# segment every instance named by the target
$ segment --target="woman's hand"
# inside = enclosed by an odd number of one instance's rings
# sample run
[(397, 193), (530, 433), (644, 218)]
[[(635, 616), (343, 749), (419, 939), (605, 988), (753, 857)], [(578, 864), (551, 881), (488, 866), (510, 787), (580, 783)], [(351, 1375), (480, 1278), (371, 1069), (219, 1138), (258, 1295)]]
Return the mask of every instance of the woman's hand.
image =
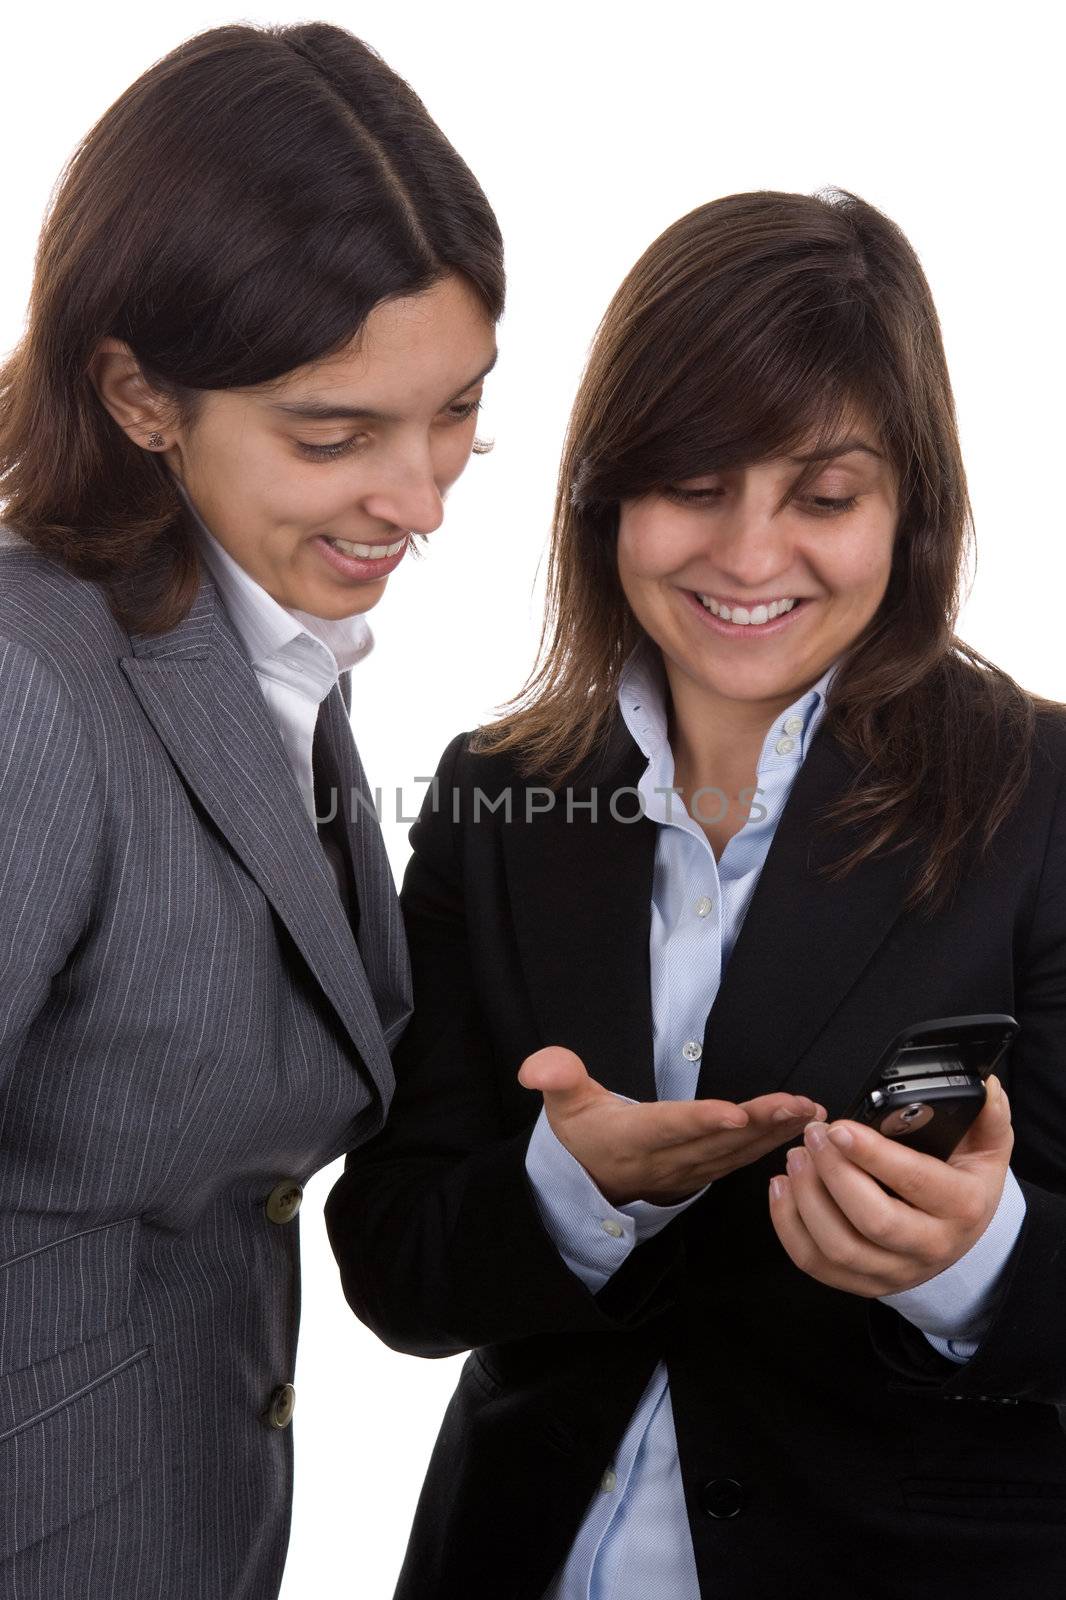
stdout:
[(741, 1104), (714, 1100), (634, 1102), (618, 1097), (589, 1076), (581, 1059), (571, 1050), (553, 1046), (537, 1051), (524, 1061), (517, 1076), (525, 1087), (542, 1091), (546, 1113), (554, 1134), (584, 1168), (610, 1204), (619, 1205), (639, 1199), (661, 1205), (676, 1204), (699, 1192), (707, 1183), (757, 1159), (795, 1136), (804, 1122), (826, 1118), (824, 1108), (806, 1097), (776, 1092)]
[[(850, 1121), (805, 1129), (805, 1147), (789, 1152), (787, 1177), (775, 1177), (770, 1186), (770, 1218), (785, 1250), (800, 1269), (829, 1286), (870, 1298), (910, 1289), (937, 1275), (963, 1256), (985, 1231), (999, 1203), (1014, 1142), (1008, 1100), (997, 1077), (989, 1076), (984, 1108), (948, 1161), (909, 1149), (872, 1129)], [(880, 1183), (888, 1185), (896, 1195), (886, 1193)]]

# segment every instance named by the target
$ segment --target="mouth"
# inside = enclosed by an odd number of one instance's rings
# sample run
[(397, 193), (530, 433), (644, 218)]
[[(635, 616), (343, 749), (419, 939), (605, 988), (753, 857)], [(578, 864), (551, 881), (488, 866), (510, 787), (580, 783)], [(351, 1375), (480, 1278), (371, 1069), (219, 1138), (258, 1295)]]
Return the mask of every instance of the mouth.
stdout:
[(334, 572), (353, 581), (362, 582), (378, 580), (389, 575), (401, 562), (408, 546), (410, 536), (405, 534), (389, 542), (368, 543), (349, 541), (325, 535), (317, 535), (310, 541)]
[(721, 636), (736, 638), (759, 638), (775, 635), (794, 626), (797, 618), (812, 603), (811, 598), (784, 595), (743, 604), (722, 599), (706, 593), (683, 590), (686, 601), (705, 626)]

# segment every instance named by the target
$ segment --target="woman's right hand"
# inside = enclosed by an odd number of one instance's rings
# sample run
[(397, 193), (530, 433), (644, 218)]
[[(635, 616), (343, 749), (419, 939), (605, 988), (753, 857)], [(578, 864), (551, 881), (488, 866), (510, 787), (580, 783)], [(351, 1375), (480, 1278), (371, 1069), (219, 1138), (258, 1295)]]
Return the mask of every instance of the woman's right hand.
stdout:
[(548, 1046), (525, 1058), (517, 1077), (526, 1088), (542, 1091), (546, 1116), (557, 1138), (584, 1168), (611, 1205), (622, 1205), (638, 1199), (660, 1205), (680, 1204), (717, 1178), (755, 1161), (778, 1146), (794, 1139), (807, 1122), (826, 1119), (825, 1109), (807, 1097), (783, 1093), (768, 1094), (739, 1104), (717, 1100), (632, 1102), (615, 1095), (590, 1077), (580, 1057), (564, 1047)]

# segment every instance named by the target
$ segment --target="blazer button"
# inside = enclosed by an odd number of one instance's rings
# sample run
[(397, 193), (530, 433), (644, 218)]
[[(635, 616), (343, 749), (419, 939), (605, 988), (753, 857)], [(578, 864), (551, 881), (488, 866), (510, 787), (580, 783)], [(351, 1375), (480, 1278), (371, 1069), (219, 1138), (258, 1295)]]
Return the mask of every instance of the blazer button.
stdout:
[(295, 1405), (295, 1391), (292, 1384), (286, 1383), (276, 1389), (271, 1398), (267, 1414), (268, 1423), (276, 1429), (283, 1430), (291, 1423)]
[(298, 1211), (302, 1202), (303, 1192), (301, 1185), (293, 1180), (286, 1180), (276, 1185), (266, 1201), (266, 1215), (271, 1222), (277, 1224), (285, 1224), (291, 1221)]
[(742, 1486), (737, 1480), (727, 1477), (721, 1477), (706, 1483), (700, 1491), (700, 1503), (705, 1514), (714, 1519), (726, 1519), (734, 1517), (740, 1513), (744, 1500), (744, 1491)]

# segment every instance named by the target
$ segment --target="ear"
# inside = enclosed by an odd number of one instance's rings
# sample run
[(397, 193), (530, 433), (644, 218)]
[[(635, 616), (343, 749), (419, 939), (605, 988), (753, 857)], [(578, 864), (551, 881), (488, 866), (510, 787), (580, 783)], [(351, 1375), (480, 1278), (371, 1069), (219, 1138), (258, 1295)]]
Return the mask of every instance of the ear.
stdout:
[(105, 408), (135, 444), (142, 448), (157, 450), (164, 448), (158, 441), (173, 421), (165, 399), (149, 386), (134, 354), (124, 341), (108, 337), (99, 342), (89, 364), (89, 376)]

